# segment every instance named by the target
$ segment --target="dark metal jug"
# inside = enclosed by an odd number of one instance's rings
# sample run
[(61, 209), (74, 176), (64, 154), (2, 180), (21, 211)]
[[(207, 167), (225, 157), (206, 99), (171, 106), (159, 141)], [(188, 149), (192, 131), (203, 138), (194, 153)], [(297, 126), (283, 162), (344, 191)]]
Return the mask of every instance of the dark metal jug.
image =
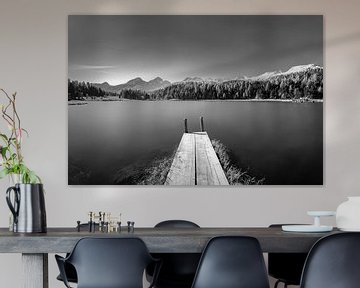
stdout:
[[(12, 213), (14, 218), (13, 225), (13, 231), (15, 232), (32, 233), (47, 232), (46, 215), (44, 193), (42, 184), (15, 184), (15, 186), (8, 188), (6, 192), (6, 200), (9, 207)], [(12, 192), (15, 194), (11, 197)]]

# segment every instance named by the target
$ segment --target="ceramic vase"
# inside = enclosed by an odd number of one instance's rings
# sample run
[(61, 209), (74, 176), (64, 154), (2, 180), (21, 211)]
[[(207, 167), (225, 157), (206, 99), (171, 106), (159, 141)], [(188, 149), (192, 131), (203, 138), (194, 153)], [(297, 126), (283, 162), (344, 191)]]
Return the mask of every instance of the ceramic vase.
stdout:
[(46, 214), (44, 193), (43, 184), (15, 184), (15, 186), (9, 187), (6, 192), (6, 200), (10, 210), (13, 215), (13, 232), (28, 233), (44, 233), (47, 231), (46, 220)]
[(337, 226), (340, 230), (345, 231), (360, 231), (360, 196), (356, 196), (352, 197), (348, 197), (348, 200), (340, 204), (337, 209), (336, 214), (336, 220)]

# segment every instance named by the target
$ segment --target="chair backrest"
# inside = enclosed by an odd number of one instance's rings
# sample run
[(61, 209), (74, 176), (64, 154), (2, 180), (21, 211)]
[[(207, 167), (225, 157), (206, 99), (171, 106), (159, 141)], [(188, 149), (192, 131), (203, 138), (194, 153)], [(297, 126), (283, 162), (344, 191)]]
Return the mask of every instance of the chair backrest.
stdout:
[(334, 234), (322, 238), (317, 242), (314, 245), (310, 251), (305, 264), (300, 287), (305, 288), (356, 288), (360, 287), (360, 232), (350, 232), (348, 233), (342, 233)]
[(143, 288), (143, 274), (145, 269), (153, 260), (149, 253), (145, 244), (141, 239), (135, 238), (82, 238), (77, 243), (67, 260), (70, 263), (75, 267), (78, 279), (78, 288), (86, 287), (117, 288)]
[(158, 223), (153, 227), (158, 228), (200, 228), (200, 226), (193, 222), (186, 220), (167, 220)]
[[(160, 254), (155, 254), (157, 259), (158, 258), (162, 260), (162, 267), (159, 274), (156, 287), (190, 287), (193, 281), (194, 276), (200, 259), (200, 253), (162, 253)], [(172, 229), (181, 228), (200, 228), (200, 226), (193, 222), (186, 220), (168, 220), (157, 223), (154, 228), (168, 228)], [(149, 271), (150, 275), (152, 273)]]
[(244, 236), (221, 236), (210, 239), (202, 255), (196, 275), (192, 287), (193, 288), (268, 288), (269, 284), (265, 264), (260, 245), (256, 238)]

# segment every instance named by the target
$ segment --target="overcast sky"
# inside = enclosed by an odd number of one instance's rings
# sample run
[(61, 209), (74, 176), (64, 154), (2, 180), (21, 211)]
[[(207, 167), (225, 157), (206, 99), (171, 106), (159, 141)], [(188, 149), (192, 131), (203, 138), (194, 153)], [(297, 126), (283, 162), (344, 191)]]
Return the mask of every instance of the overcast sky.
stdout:
[(133, 78), (140, 77), (147, 81), (159, 77), (173, 82), (182, 80), (187, 77), (219, 78), (232, 79), (243, 76), (254, 76), (269, 71), (279, 70), (286, 71), (292, 66), (312, 63), (323, 66), (323, 16), (119, 16), (82, 16), (74, 15), (69, 17), (68, 52), (69, 78), (73, 80), (96, 82), (108, 82), (113, 85), (124, 83)]

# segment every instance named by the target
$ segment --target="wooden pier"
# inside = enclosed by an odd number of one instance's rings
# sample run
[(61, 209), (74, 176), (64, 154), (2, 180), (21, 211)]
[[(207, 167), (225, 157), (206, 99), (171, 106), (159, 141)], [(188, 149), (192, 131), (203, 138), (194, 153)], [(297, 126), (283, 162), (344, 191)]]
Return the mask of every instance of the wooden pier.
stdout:
[(222, 167), (212, 145), (207, 133), (204, 130), (203, 118), (201, 117), (200, 121), (201, 131), (199, 132), (189, 132), (187, 126), (187, 121), (185, 118), (185, 132), (183, 135), (179, 145), (166, 180), (165, 185), (229, 185)]

